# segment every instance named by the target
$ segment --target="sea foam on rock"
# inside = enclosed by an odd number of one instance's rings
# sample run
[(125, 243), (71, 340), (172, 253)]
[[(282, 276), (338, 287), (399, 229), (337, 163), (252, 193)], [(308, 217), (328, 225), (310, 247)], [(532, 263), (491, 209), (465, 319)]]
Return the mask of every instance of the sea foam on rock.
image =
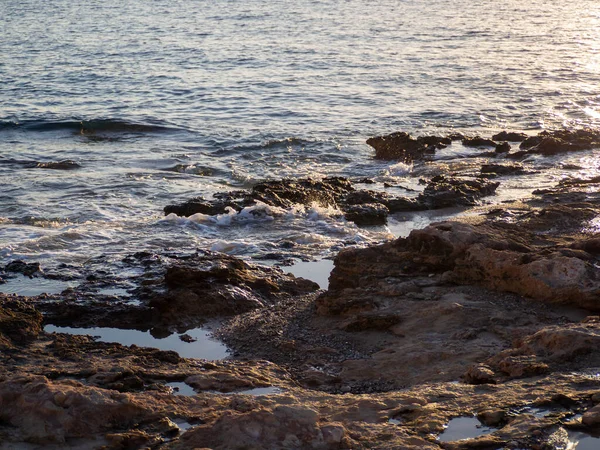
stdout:
[(386, 223), (388, 214), (397, 212), (444, 208), (451, 206), (475, 206), (482, 197), (493, 195), (500, 183), (491, 182), (481, 178), (475, 178), (439, 175), (428, 181), (424, 190), (416, 197), (393, 196), (385, 192), (356, 189), (348, 179), (340, 177), (330, 177), (319, 180), (307, 179), (284, 179), (256, 184), (251, 191), (239, 191), (215, 194), (215, 200), (207, 200), (200, 198), (193, 198), (181, 204), (169, 205), (164, 208), (165, 215), (174, 214), (188, 217), (198, 213), (206, 215), (231, 214), (242, 214), (249, 208), (259, 205), (274, 208), (294, 209), (299, 205), (307, 207), (317, 206), (338, 209), (348, 220), (360, 225), (382, 225)]

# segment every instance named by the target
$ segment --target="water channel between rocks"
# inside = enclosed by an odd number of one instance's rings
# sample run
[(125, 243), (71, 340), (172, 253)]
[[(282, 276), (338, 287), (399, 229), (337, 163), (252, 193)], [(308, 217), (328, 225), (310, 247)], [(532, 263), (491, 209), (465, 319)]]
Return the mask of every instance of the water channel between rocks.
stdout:
[(116, 329), (118, 328), (83, 328), (59, 327), (52, 325), (48, 325), (44, 327), (44, 331), (49, 333), (53, 332), (80, 335), (90, 335), (96, 337), (102, 342), (115, 342), (125, 346), (134, 345), (142, 347), (150, 347), (157, 348), (161, 350), (171, 350), (177, 352), (181, 357), (190, 358), (195, 358), (211, 360), (219, 360), (228, 357), (228, 349), (224, 344), (211, 337), (209, 331), (199, 328), (186, 331), (186, 334), (196, 341), (192, 342), (183, 342), (176, 333), (161, 339), (154, 337), (147, 331)]
[(288, 267), (281, 267), (286, 272), (292, 273), (296, 277), (301, 277), (315, 282), (319, 285), (321, 289), (327, 289), (329, 282), (329, 276), (334, 266), (333, 260), (323, 259), (321, 260), (304, 262), (300, 262)]
[(0, 293), (21, 295), (22, 296), (36, 296), (42, 294), (58, 294), (67, 289), (74, 286), (76, 282), (68, 282), (60, 280), (49, 279), (40, 277), (31, 278), (23, 276), (16, 276), (18, 277), (8, 279), (2, 284), (0, 284)]
[(444, 432), (439, 435), (438, 440), (441, 442), (449, 442), (461, 440), (470, 439), (489, 434), (495, 431), (495, 429), (482, 425), (478, 419), (474, 417), (458, 417), (450, 420)]

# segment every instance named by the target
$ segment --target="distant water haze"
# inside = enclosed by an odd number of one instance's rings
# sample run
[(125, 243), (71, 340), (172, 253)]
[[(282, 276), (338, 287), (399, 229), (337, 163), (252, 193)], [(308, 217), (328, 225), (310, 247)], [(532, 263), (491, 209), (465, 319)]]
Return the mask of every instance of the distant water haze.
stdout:
[[(376, 161), (365, 141), (369, 136), (401, 130), (416, 134), (460, 131), (487, 135), (504, 128), (535, 133), (547, 128), (599, 126), (600, 122), (600, 3), (588, 0), (566, 2), (530, 1), (414, 0), (282, 1), (234, 0), (223, 2), (164, 0), (143, 1), (3, 0), (0, 4), (0, 252), (2, 262), (20, 258), (55, 264), (61, 261), (80, 265), (101, 257), (103, 264), (140, 249), (186, 251), (199, 247), (249, 257), (281, 252), (294, 259), (330, 256), (346, 245), (365, 245), (408, 232), (404, 224), (422, 224), (436, 217), (397, 218), (387, 227), (361, 228), (340, 219), (338, 211), (317, 206), (286, 211), (261, 206), (236, 216), (179, 218), (162, 216), (163, 206), (195, 196), (248, 187), (260, 180), (292, 176), (323, 176), (372, 177), (378, 182), (418, 189), (419, 172), (410, 164)], [(528, 178), (527, 193), (562, 177), (559, 169), (548, 175)], [(524, 196), (520, 180), (502, 183), (502, 196)], [(572, 162), (593, 171), (599, 166), (594, 153)], [(465, 150), (456, 143), (445, 157), (458, 157)]]

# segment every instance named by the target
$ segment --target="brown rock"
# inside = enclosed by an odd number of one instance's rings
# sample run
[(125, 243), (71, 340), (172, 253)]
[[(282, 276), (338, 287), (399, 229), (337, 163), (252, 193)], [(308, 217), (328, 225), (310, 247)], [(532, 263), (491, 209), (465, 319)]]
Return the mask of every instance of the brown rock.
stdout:
[(495, 374), (493, 370), (487, 365), (480, 364), (470, 367), (464, 376), (465, 382), (471, 384), (495, 384), (494, 378)]
[(583, 414), (582, 419), (582, 423), (587, 426), (591, 427), (595, 427), (600, 426), (600, 404), (589, 409)]

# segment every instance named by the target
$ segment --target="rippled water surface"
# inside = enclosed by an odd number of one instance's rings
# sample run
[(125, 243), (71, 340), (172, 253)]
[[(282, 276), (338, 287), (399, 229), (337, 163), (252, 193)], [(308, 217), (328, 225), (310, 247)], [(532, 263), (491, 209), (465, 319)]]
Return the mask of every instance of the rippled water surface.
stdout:
[[(281, 243), (294, 243), (291, 257), (322, 255), (341, 246), (387, 239), (400, 225), (363, 230), (336, 217), (335, 211), (313, 208), (201, 220), (162, 217), (162, 209), (166, 204), (220, 191), (248, 187), (259, 180), (289, 176), (366, 176), (410, 184), (411, 167), (372, 161), (372, 151), (364, 142), (368, 136), (400, 130), (443, 133), (452, 130), (488, 134), (502, 128), (536, 132), (542, 129), (600, 124), (600, 3), (589, 0), (567, 2), (434, 0), (260, 1), (154, 1), (2, 0), (0, 10), (0, 258), (84, 263), (91, 257), (151, 249), (190, 250), (201, 247), (254, 257), (281, 249)], [(553, 180), (533, 180), (535, 187)]]

